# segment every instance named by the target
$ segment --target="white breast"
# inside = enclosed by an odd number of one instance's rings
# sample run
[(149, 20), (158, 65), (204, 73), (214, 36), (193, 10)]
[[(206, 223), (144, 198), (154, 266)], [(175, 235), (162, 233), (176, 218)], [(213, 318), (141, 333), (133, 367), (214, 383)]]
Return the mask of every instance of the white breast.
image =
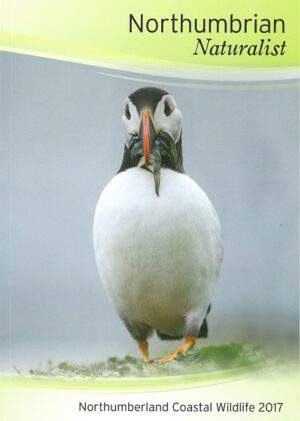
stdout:
[(97, 264), (100, 276), (118, 312), (137, 321), (145, 323), (157, 329), (172, 333), (182, 333), (187, 323), (192, 323), (195, 318), (201, 322), (210, 301), (215, 282), (218, 275), (222, 258), (222, 245), (219, 222), (215, 211), (206, 195), (194, 181), (187, 176), (168, 169), (161, 169), (160, 197), (155, 195), (153, 174), (143, 169), (133, 168), (119, 174), (114, 177), (101, 194), (96, 210), (94, 224), (94, 244)]

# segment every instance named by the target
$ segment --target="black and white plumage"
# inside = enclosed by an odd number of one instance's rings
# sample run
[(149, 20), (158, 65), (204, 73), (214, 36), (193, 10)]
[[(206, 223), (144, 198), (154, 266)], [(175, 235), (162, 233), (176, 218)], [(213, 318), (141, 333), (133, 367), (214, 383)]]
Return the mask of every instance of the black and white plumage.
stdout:
[(147, 339), (155, 329), (161, 338), (186, 337), (185, 344), (160, 361), (168, 361), (191, 348), (197, 336), (207, 336), (207, 325), (205, 317), (209, 309), (211, 299), (222, 261), (223, 248), (218, 217), (208, 197), (198, 185), (184, 173), (182, 157), (182, 116), (173, 97), (163, 90), (155, 88), (142, 88), (130, 95), (125, 101), (122, 119), (125, 130), (124, 156), (120, 169), (103, 191), (97, 205), (94, 222), (94, 245), (98, 271), (110, 298), (133, 338), (137, 340), (145, 361), (149, 360)]

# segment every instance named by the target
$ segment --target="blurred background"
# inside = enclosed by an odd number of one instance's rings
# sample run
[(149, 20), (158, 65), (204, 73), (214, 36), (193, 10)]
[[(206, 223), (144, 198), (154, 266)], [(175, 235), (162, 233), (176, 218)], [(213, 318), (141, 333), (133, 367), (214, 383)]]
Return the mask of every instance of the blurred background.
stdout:
[[(0, 198), (0, 371), (26, 370), (37, 367), (51, 359), (55, 361), (90, 362), (111, 356), (138, 355), (136, 345), (117, 316), (105, 293), (97, 273), (93, 255), (92, 230), (94, 210), (101, 191), (119, 168), (123, 153), (123, 134), (120, 121), (124, 98), (142, 86), (153, 85), (169, 91), (175, 98), (184, 118), (183, 141), (185, 170), (205, 190), (218, 212), (222, 225), (225, 249), (224, 261), (209, 317), (209, 339), (200, 341), (199, 345), (246, 340), (262, 343), (270, 349), (296, 356), (298, 344), (298, 107), (299, 96), (297, 86), (284, 82), (237, 86), (207, 83), (190, 88), (185, 86), (168, 86), (171, 80), (150, 78), (155, 82), (137, 82), (132, 74), (126, 79), (103, 74), (101, 68), (1, 52), (0, 73)], [(151, 339), (151, 356), (162, 355), (177, 344)]]

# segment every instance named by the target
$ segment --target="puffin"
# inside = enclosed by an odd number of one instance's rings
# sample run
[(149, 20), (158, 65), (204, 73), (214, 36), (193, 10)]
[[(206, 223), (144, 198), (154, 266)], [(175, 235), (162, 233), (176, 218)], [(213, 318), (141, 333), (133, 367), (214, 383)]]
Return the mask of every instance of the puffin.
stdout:
[(174, 352), (154, 361), (165, 363), (174, 360), (181, 354), (185, 355), (195, 344), (197, 338), (207, 337), (208, 332), (207, 317), (212, 297), (219, 274), (223, 256), (223, 246), (219, 218), (209, 198), (196, 182), (184, 172), (182, 150), (182, 115), (172, 95), (164, 90), (154, 87), (143, 87), (130, 94), (124, 103), (122, 121), (125, 132), (123, 159), (119, 170), (103, 190), (96, 206), (93, 229), (93, 239), (97, 269), (109, 297), (122, 321), (137, 344), (145, 362), (150, 362), (148, 340), (155, 330), (160, 338), (170, 340), (183, 338), (182, 344)]

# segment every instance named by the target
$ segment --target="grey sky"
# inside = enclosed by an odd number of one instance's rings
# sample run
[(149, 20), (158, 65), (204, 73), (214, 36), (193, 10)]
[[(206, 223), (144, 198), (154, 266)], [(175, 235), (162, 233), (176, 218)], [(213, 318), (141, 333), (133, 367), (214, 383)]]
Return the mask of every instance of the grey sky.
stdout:
[[(92, 225), (94, 209), (100, 192), (120, 166), (123, 150), (123, 134), (120, 121), (124, 97), (145, 84), (101, 75), (98, 68), (13, 54), (3, 53), (1, 57), (1, 108), (0, 179), (1, 197), (0, 220), (1, 249), (0, 320), (0, 369), (11, 369), (12, 364), (22, 368), (35, 367), (49, 358), (84, 361), (104, 358), (112, 354), (136, 353), (135, 345), (109, 302), (96, 272), (92, 244)], [(298, 286), (298, 89), (233, 90), (211, 89), (165, 88), (157, 80), (156, 86), (169, 90), (175, 98), (184, 118), (183, 141), (185, 171), (199, 183), (209, 196), (217, 210), (222, 224), (225, 249), (224, 264), (213, 302), (213, 309), (209, 319), (211, 341), (216, 342), (246, 339), (261, 340), (268, 331), (270, 338), (289, 338), (297, 333)], [(154, 349), (159, 353), (170, 345), (154, 340)]]

